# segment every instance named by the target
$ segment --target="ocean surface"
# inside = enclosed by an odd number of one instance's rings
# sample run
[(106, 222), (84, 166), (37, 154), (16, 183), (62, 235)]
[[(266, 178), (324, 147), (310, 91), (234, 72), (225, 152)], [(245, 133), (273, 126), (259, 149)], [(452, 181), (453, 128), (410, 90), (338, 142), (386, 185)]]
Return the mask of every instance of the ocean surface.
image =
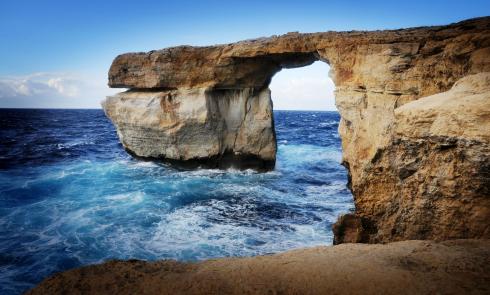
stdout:
[(346, 187), (347, 177), (345, 169), (340, 165), (341, 157), (340, 139), (337, 132), (339, 115), (335, 112), (274, 111), (278, 144), (276, 170), (266, 173), (230, 170), (179, 170), (162, 164), (134, 159), (123, 150), (112, 125), (101, 110), (13, 110), (3, 109), (0, 113), (0, 294), (20, 294), (53, 273), (84, 265), (102, 262), (108, 259), (139, 259), (152, 260), (168, 258), (189, 261), (218, 257), (266, 254), (302, 247), (332, 244), (331, 225), (339, 215), (353, 209), (352, 196)]

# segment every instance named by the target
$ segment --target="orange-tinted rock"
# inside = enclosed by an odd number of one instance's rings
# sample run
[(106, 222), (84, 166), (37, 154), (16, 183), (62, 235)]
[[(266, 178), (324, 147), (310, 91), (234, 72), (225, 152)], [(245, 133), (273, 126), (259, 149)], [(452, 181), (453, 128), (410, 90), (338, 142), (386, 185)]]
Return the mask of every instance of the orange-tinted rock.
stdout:
[(101, 264), (84, 267), (53, 275), (25, 294), (189, 294), (397, 294), (488, 294), (490, 290), (490, 242), (486, 240), (457, 240), (438, 243), (431, 241), (405, 241), (380, 245), (346, 244), (335, 246), (300, 249), (273, 255), (239, 258), (222, 258), (193, 263), (185, 263), (168, 260), (149, 262), (135, 260), (125, 261), (111, 261)]
[[(127, 149), (143, 156), (150, 155), (157, 158), (184, 159), (238, 155), (243, 151), (260, 160), (275, 160), (275, 140), (271, 111), (257, 109), (249, 116), (233, 117), (229, 111), (216, 111), (208, 105), (199, 111), (189, 113), (182, 109), (166, 110), (168, 104), (153, 101), (156, 108), (146, 109), (141, 101), (152, 102), (151, 89), (164, 93), (186, 93), (194, 91), (213, 93), (211, 100), (231, 105), (230, 95), (221, 96), (216, 93), (247, 92), (236, 99), (242, 102), (255, 101), (254, 94), (261, 93), (257, 105), (270, 106), (270, 94), (267, 88), (272, 76), (281, 69), (308, 65), (316, 60), (326, 61), (331, 67), (331, 76), (336, 85), (336, 104), (341, 116), (339, 132), (342, 139), (343, 163), (348, 168), (355, 205), (355, 215), (370, 224), (370, 233), (354, 240), (366, 242), (386, 242), (395, 240), (418, 239), (490, 238), (489, 193), (490, 181), (489, 144), (490, 117), (487, 113), (489, 97), (487, 72), (490, 72), (490, 17), (484, 17), (445, 26), (369, 32), (356, 31), (303, 34), (295, 33), (228, 44), (204, 47), (182, 46), (144, 53), (131, 53), (120, 55), (114, 60), (109, 73), (109, 86), (128, 88), (141, 93), (140, 98), (131, 98), (127, 93), (108, 99), (104, 105), (106, 112), (116, 125), (121, 139)], [(214, 122), (228, 122), (232, 118), (239, 128), (223, 129), (218, 132), (224, 140), (215, 140), (215, 129), (207, 127)], [(201, 141), (196, 143), (207, 147), (203, 153), (188, 141), (186, 128), (199, 135)], [(452, 86), (459, 80), (469, 89), (462, 92)], [(232, 144), (225, 138), (243, 138)], [(204, 102), (206, 97), (197, 95), (192, 98)], [(182, 129), (172, 129), (167, 122), (171, 122)], [(253, 125), (255, 118), (262, 118), (259, 124)], [(169, 112), (175, 115), (174, 119), (168, 117)]]

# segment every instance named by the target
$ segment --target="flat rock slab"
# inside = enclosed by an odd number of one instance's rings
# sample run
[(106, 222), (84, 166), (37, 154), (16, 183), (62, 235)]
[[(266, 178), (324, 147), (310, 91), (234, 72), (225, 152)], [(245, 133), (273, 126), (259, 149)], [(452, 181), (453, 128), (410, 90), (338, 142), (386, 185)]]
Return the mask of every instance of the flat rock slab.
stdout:
[(98, 265), (84, 267), (57, 274), (47, 279), (26, 294), (490, 294), (490, 240), (458, 240), (439, 242), (413, 240), (380, 245), (356, 244), (344, 244), (336, 246), (301, 249), (274, 255), (245, 258), (228, 258), (209, 260), (197, 263), (183, 263), (169, 260), (153, 262), (147, 262), (135, 260), (125, 261), (111, 261)]

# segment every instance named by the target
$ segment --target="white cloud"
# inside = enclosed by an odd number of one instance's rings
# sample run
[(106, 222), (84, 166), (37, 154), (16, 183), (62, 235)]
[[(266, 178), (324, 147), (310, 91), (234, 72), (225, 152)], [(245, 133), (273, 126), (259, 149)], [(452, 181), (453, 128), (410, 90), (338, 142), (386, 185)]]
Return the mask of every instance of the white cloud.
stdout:
[(93, 75), (90, 77), (79, 75), (63, 73), (48, 73), (42, 72), (21, 76), (6, 76), (0, 77), (0, 107), (35, 107), (58, 108), (63, 107), (72, 108), (96, 108), (100, 107), (100, 101), (106, 96), (121, 90), (110, 89), (106, 85), (107, 79), (101, 76), (97, 78)]
[(50, 96), (73, 97), (77, 97), (81, 89), (84, 85), (84, 81), (66, 75), (62, 76), (60, 74), (42, 73), (35, 73), (30, 75), (22, 76), (0, 77), (0, 98), (23, 97), (30, 96), (35, 97)]
[(270, 86), (271, 94), (274, 104), (274, 109), (283, 110), (336, 110), (335, 106), (334, 93), (335, 86), (332, 80), (328, 77), (329, 67), (326, 63), (320, 62), (316, 62), (309, 66), (300, 68), (283, 70), (274, 76)]
[(47, 81), (48, 86), (54, 89), (61, 95), (65, 95), (68, 97), (75, 97), (79, 95), (79, 85), (77, 85), (79, 81), (72, 80), (68, 80), (63, 78), (52, 78)]

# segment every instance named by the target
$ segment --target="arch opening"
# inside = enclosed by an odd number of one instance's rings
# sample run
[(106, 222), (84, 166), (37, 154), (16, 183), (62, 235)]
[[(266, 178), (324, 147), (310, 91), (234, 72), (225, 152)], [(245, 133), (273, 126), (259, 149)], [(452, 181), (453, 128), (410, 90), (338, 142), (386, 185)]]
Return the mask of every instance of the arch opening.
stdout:
[(335, 86), (332, 80), (328, 75), (330, 67), (326, 62), (320, 61), (316, 61), (310, 65), (298, 68), (284, 69), (274, 75), (269, 86), (275, 110), (291, 110), (314, 111), (337, 111), (335, 104), (335, 99), (334, 94)]
[(326, 63), (319, 60), (310, 65), (298, 68), (284, 69), (273, 76), (270, 87), (273, 104), (273, 113), (277, 145), (276, 164), (275, 169), (281, 173), (298, 187), (296, 193), (301, 202), (307, 205), (313, 219), (308, 222), (317, 223), (314, 227), (319, 229), (315, 234), (322, 234), (325, 240), (333, 243), (333, 233), (331, 229), (339, 216), (354, 210), (354, 204), (352, 194), (348, 187), (348, 174), (345, 167), (341, 165), (342, 159), (341, 140), (338, 131), (340, 116), (335, 105), (335, 99), (334, 95), (335, 85), (329, 76), (330, 66)]

